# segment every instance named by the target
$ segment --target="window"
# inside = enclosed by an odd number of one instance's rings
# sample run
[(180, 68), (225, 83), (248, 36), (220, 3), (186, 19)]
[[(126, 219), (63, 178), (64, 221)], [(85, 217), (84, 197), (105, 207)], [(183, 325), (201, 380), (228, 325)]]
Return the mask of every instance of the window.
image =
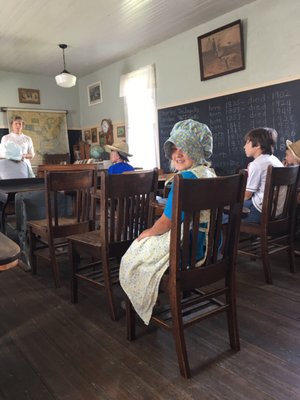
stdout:
[(155, 79), (155, 70), (153, 64), (145, 67), (128, 74), (121, 76), (120, 87), (120, 96), (124, 97), (125, 115), (127, 131), (127, 141), (129, 148), (129, 152), (134, 156), (129, 160), (133, 167), (141, 167), (145, 169), (150, 169), (155, 167), (159, 167), (159, 152), (158, 131), (156, 102)]

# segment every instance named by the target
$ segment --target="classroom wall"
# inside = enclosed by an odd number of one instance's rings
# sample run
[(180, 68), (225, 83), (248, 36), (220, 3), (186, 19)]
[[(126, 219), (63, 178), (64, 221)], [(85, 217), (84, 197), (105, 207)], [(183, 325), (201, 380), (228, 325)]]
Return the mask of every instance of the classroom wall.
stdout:
[[(57, 86), (54, 77), (48, 77), (29, 74), (23, 74), (4, 71), (0, 71), (0, 107), (32, 108), (37, 109), (43, 109), (68, 110), (67, 118), (68, 128), (71, 129), (76, 129), (80, 128), (79, 98), (78, 95), (78, 85), (73, 88), (65, 89)], [(18, 92), (18, 88), (28, 88), (40, 90), (40, 95), (41, 105), (19, 103)], [(0, 111), (0, 128), (7, 128), (6, 113)]]
[[(157, 79), (157, 108), (161, 108), (181, 104), (256, 87), (263, 86), (271, 83), (299, 78), (300, 14), (300, 0), (259, 0), (183, 33), (152, 47), (79, 79), (75, 88), (64, 89), (57, 86), (53, 77), (36, 76), (28, 74), (18, 74), (0, 71), (0, 108), (7, 106), (48, 109), (68, 109), (68, 129), (75, 129), (91, 126), (99, 126), (102, 118), (111, 118), (114, 123), (124, 121), (123, 99), (119, 98), (119, 84), (121, 75), (149, 64), (155, 64)], [(246, 66), (245, 70), (202, 82), (200, 76), (197, 37), (209, 31), (238, 19), (243, 21), (244, 33)], [(35, 88), (41, 91), (41, 102), (40, 106), (19, 104), (17, 87)], [(88, 106), (87, 86), (100, 80), (102, 80), (103, 102), (92, 106)], [(0, 112), (0, 127), (6, 127), (5, 114)]]
[[(161, 108), (181, 104), (265, 85), (279, 81), (291, 80), (300, 76), (299, 71), (300, 57), (299, 53), (300, 39), (300, 26), (299, 22), (300, 8), (300, 0), (257, 0), (257, 1), (190, 30), (152, 47), (146, 49), (134, 55), (95, 72), (79, 80), (80, 119), (83, 126), (97, 123), (106, 116), (114, 121), (124, 120), (123, 103), (119, 96), (119, 84), (121, 75), (132, 71), (148, 64), (155, 64), (157, 79), (157, 108)], [(242, 20), (244, 31), (246, 69), (241, 71), (206, 81), (201, 81), (198, 52), (197, 37), (212, 30), (238, 19)], [(86, 85), (102, 80), (103, 92), (103, 103), (89, 107), (87, 103)]]

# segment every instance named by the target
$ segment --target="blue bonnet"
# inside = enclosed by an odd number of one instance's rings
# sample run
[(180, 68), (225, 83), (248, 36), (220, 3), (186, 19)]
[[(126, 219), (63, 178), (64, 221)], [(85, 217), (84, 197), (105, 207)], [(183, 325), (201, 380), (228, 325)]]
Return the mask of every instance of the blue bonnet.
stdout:
[(174, 125), (169, 138), (164, 144), (164, 149), (166, 157), (171, 160), (172, 158), (172, 146), (174, 145), (187, 155), (198, 165), (200, 165), (204, 163), (211, 157), (213, 148), (213, 141), (212, 134), (207, 125), (191, 119), (187, 119), (179, 122)]

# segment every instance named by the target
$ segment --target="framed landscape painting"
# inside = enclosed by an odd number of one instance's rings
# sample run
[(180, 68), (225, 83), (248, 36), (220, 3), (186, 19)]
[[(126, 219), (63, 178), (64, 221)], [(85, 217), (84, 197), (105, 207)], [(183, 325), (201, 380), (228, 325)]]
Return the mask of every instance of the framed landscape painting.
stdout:
[(102, 88), (101, 81), (97, 82), (88, 86), (87, 88), (88, 96), (88, 102), (89, 106), (99, 103), (103, 102), (102, 93)]
[(121, 138), (125, 137), (125, 125), (120, 125), (122, 126), (117, 126), (117, 136), (118, 138), (122, 137)]
[(237, 20), (229, 24), (214, 30), (198, 37), (198, 43), (201, 79), (202, 80), (206, 80), (245, 69), (244, 50), (242, 28), (241, 20)]

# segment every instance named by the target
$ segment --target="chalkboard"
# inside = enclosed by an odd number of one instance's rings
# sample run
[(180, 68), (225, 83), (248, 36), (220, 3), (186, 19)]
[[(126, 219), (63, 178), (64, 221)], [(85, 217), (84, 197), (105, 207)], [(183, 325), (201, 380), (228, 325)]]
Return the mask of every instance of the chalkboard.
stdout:
[(223, 175), (233, 173), (239, 168), (245, 168), (250, 160), (245, 157), (243, 148), (245, 135), (249, 130), (259, 127), (271, 127), (276, 129), (278, 133), (278, 140), (275, 152), (278, 158), (283, 159), (285, 155), (286, 139), (293, 141), (300, 139), (300, 79), (287, 82), (241, 92), (191, 103), (158, 110), (160, 153), (161, 166), (165, 171), (169, 171), (169, 163), (164, 154), (163, 145), (168, 138), (172, 128), (176, 122), (190, 118), (207, 124), (213, 133), (214, 146), (212, 160), (212, 165), (218, 174)]

